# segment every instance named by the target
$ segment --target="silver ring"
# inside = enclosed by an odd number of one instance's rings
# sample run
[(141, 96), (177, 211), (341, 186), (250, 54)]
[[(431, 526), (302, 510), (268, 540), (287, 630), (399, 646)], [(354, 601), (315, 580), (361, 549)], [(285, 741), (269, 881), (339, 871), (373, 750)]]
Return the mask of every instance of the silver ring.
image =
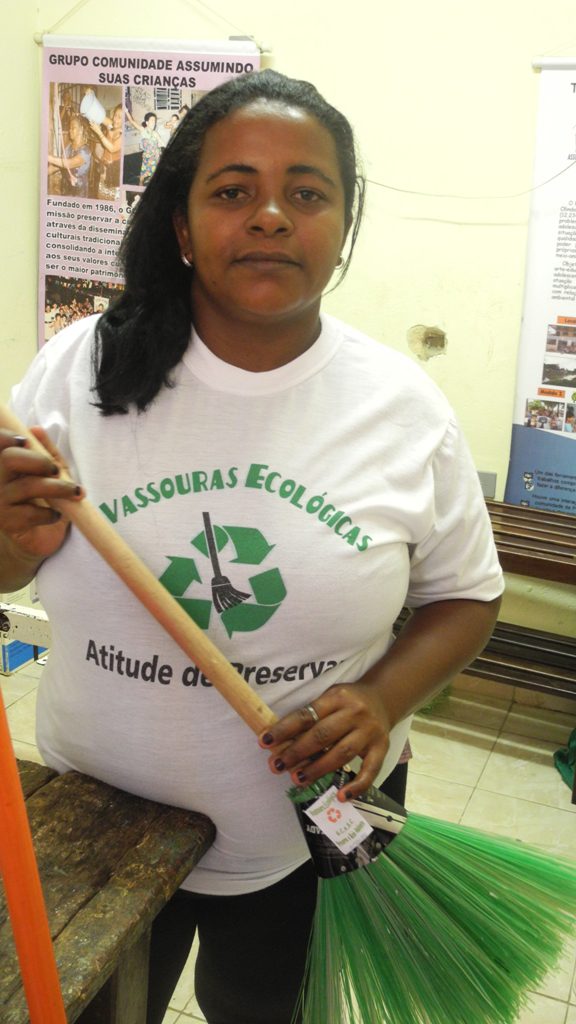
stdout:
[(302, 709), (310, 715), (312, 719), (314, 724), (320, 720), (320, 717), (315, 709), (312, 704), (308, 704)]

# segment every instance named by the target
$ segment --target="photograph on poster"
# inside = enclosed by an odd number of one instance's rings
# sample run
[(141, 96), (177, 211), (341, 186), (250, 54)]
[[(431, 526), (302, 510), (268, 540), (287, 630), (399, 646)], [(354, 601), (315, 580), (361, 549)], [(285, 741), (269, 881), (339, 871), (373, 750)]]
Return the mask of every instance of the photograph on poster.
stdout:
[(545, 384), (550, 384), (559, 387), (576, 387), (576, 351), (573, 356), (557, 355), (545, 360), (543, 368), (542, 381)]
[(124, 185), (145, 187), (154, 171), (163, 150), (168, 143), (171, 136), (192, 105), (203, 95), (203, 91), (193, 91), (188, 88), (150, 87), (144, 86), (127, 86), (126, 91), (126, 106), (125, 151), (123, 175)]
[(47, 276), (45, 282), (45, 307), (44, 320), (45, 324), (44, 341), (48, 341), (56, 333), (75, 321), (96, 313), (104, 312), (110, 302), (122, 289), (121, 284), (108, 284), (98, 281), (90, 281), (69, 277)]
[(572, 434), (576, 434), (576, 404), (572, 403), (568, 403), (566, 409), (566, 413), (564, 427), (564, 432)]
[(71, 196), (93, 199), (118, 199), (122, 145), (122, 91), (121, 87), (60, 83), (52, 82), (50, 88), (48, 126), (47, 194), (54, 196)]
[(576, 325), (562, 324), (548, 324), (546, 347), (547, 352), (555, 352), (576, 355)]
[[(90, 127), (97, 140), (94, 149), (94, 153), (98, 174), (98, 199), (115, 201), (119, 199), (124, 117), (124, 108), (121, 99), (113, 108), (105, 112), (100, 123), (90, 120)], [(83, 100), (86, 104), (88, 93)]]
[(563, 403), (546, 401), (539, 398), (527, 400), (525, 409), (524, 426), (545, 430), (561, 431), (564, 418), (565, 407)]

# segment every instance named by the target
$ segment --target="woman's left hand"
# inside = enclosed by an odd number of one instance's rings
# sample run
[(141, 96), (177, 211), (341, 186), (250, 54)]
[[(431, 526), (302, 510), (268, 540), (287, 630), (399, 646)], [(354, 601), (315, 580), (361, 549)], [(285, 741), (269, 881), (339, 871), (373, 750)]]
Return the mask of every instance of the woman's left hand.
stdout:
[(389, 746), (389, 734), (395, 725), (420, 708), (433, 694), (438, 692), (484, 649), (497, 619), (501, 597), (488, 601), (455, 599), (433, 602), (414, 609), (398, 638), (381, 658), (355, 683), (334, 685), (308, 706), (286, 716), (260, 736), (260, 745), (270, 751), (270, 769), (278, 773), (288, 769), (295, 784), (305, 784), (341, 767), (356, 755), (362, 758), (363, 764), (355, 780), (338, 792), (341, 800), (359, 795), (374, 781)]
[(271, 751), (268, 766), (276, 775), (288, 770), (295, 785), (306, 785), (341, 767), (358, 755), (362, 760), (362, 766), (353, 782), (339, 791), (339, 799), (344, 800), (357, 796), (373, 783), (388, 750), (390, 727), (386, 710), (379, 688), (373, 683), (358, 681), (352, 684), (338, 684), (331, 687), (310, 704), (287, 715), (260, 737), (260, 746)]

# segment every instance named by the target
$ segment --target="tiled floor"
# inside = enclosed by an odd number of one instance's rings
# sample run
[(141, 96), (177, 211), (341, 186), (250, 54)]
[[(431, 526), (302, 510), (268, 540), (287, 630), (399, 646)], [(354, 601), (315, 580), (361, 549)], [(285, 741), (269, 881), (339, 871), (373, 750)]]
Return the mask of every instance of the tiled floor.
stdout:
[[(552, 752), (566, 743), (570, 731), (576, 727), (576, 705), (571, 702), (553, 702), (547, 698), (462, 676), (447, 699), (442, 700), (431, 713), (417, 717), (411, 737), (414, 756), (411, 763), (407, 806), (413, 810), (514, 837), (576, 858), (576, 807), (570, 803), (570, 793), (552, 764)], [(576, 1024), (576, 941), (567, 943), (561, 966), (532, 997), (518, 1024)], [(30, 760), (40, 759), (34, 744), (34, 711), (39, 668), (33, 665), (8, 678), (0, 677), (0, 685), (8, 711), (9, 721), (17, 756)], [(187, 964), (163, 1024), (183, 1024), (204, 1019), (194, 998), (192, 962)]]

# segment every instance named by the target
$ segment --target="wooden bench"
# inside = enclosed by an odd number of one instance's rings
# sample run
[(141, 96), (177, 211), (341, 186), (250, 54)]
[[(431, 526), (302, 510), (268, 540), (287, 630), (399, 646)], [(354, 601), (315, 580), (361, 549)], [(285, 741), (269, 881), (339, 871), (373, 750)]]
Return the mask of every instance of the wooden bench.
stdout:
[(541, 631), (505, 622), (498, 621), (486, 648), (464, 672), (467, 674), (542, 692), (555, 696), (576, 698), (576, 639), (553, 633)]
[[(505, 572), (576, 586), (576, 517), (488, 500), (487, 504), (500, 561)], [(466, 670), (468, 674), (481, 676), (562, 697), (576, 697), (576, 638), (499, 621), (485, 650)]]
[[(576, 516), (536, 509), (530, 506), (517, 506), (489, 500), (487, 505), (501, 564), (505, 572), (576, 586)], [(576, 698), (576, 638), (499, 622), (485, 651), (467, 670), (468, 674), (491, 678), (517, 686), (549, 693), (556, 696)], [(576, 779), (575, 775), (571, 802), (576, 804)], [(576, 616), (576, 591), (574, 600)]]
[[(61, 776), (44, 766), (19, 761), (19, 769), (38, 860), (66, 1011), (69, 1024), (146, 1024), (148, 951), (151, 926), (156, 916), (214, 840), (215, 828), (206, 816), (146, 801), (74, 771)], [(4, 898), (0, 892), (0, 1024), (30, 1024)]]
[(551, 581), (576, 585), (576, 516), (538, 510), (531, 507), (510, 505), (487, 499), (487, 506), (502, 567), (507, 572)]

